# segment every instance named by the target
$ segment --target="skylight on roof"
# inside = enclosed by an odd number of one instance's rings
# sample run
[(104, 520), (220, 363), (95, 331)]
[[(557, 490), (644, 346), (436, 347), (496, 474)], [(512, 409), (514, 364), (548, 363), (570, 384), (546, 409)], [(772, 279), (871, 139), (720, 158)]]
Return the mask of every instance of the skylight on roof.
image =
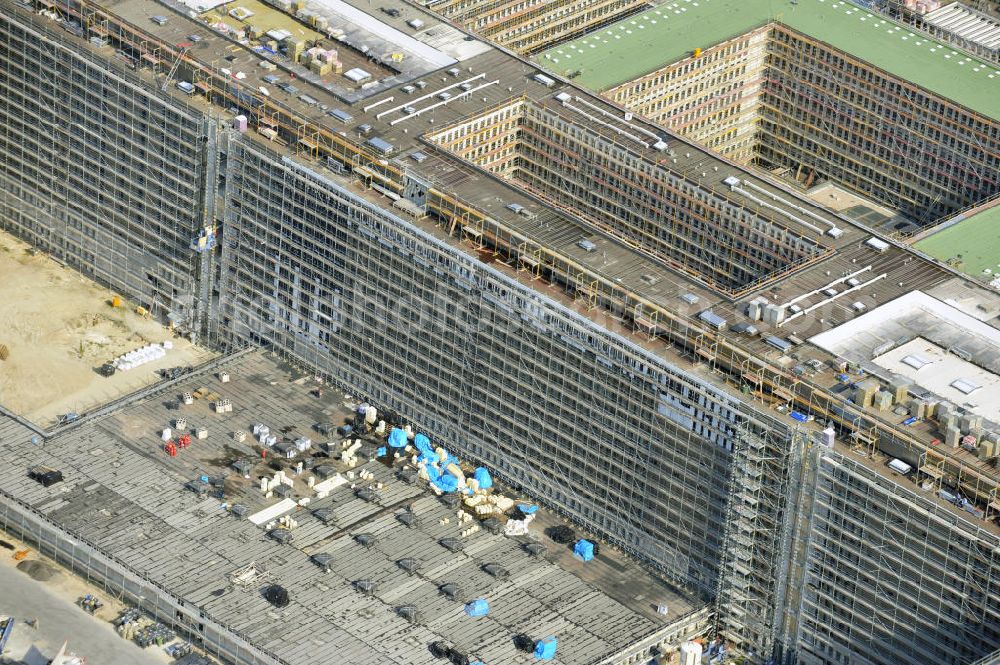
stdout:
[(925, 366), (932, 363), (933, 361), (917, 354), (904, 356), (901, 360), (901, 362), (915, 369), (919, 370)]
[(950, 385), (954, 388), (966, 395), (970, 394), (981, 387), (980, 385), (976, 383), (971, 379), (964, 378), (953, 381)]

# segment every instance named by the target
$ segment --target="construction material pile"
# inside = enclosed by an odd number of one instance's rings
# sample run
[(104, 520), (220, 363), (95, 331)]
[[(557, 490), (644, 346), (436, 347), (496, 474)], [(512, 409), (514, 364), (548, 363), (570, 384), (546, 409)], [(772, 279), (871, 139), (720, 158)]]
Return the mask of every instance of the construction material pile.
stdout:
[(172, 348), (173, 344), (169, 341), (166, 341), (161, 344), (151, 344), (129, 352), (111, 361), (111, 365), (118, 371), (127, 371), (162, 358), (166, 356), (166, 351)]

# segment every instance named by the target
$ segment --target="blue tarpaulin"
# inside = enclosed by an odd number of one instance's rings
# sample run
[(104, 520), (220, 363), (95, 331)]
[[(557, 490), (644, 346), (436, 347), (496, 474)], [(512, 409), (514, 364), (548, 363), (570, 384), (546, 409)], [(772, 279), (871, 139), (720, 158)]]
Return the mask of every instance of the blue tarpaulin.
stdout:
[(379, 447), (376, 452), (376, 457), (382, 457), (386, 455), (387, 455), (387, 448), (383, 446), (384, 447)]
[(440, 462), (438, 455), (432, 451), (429, 450), (422, 453), (418, 458), (418, 462), (425, 462), (428, 464), (434, 464)]
[(428, 464), (425, 468), (428, 475), (429, 480), (432, 482), (436, 481), (441, 475), (441, 471), (436, 467), (432, 465)]
[(390, 432), (388, 439), (389, 445), (394, 448), (404, 448), (407, 444), (407, 436), (405, 431), (399, 428), (393, 428)]
[(528, 515), (535, 513), (538, 509), (538, 506), (530, 504), (518, 503), (517, 506), (518, 508), (523, 514)]
[(557, 640), (554, 636), (550, 636), (536, 642), (534, 653), (535, 658), (541, 660), (552, 660), (555, 656), (557, 645)]
[(574, 548), (574, 554), (585, 562), (594, 559), (594, 544), (588, 540), (582, 539), (577, 542)]
[(421, 433), (417, 433), (414, 438), (414, 445), (419, 451), (423, 452), (432, 450), (429, 438), (425, 435)]
[(449, 473), (443, 473), (436, 480), (432, 480), (432, 482), (437, 488), (443, 492), (449, 493), (455, 491), (458, 486), (458, 479)]
[(477, 482), (480, 489), (487, 489), (493, 486), (493, 482), (488, 470), (482, 467), (477, 467), (474, 472), (474, 477)]
[(486, 616), (489, 612), (489, 607), (488, 602), (484, 599), (476, 599), (465, 605), (465, 612), (471, 617), (479, 617)]

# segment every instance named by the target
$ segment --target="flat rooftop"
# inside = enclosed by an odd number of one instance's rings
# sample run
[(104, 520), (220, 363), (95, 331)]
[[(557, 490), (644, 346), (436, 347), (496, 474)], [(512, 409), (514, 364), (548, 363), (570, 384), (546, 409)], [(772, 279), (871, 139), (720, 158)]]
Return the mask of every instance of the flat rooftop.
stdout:
[[(458, 73), (441, 72), (421, 79), (427, 86), (408, 91), (402, 82), (347, 104), (323, 88), (302, 84), (320, 102), (350, 110), (353, 119), (342, 123), (284, 93), (272, 95), (271, 101), (307, 120), (359, 144), (367, 139), (356, 130), (361, 123), (372, 124), (372, 134), (394, 144), (390, 161), (503, 223), (516, 234), (524, 234), (560, 256), (567, 257), (632, 293), (697, 324), (697, 314), (708, 307), (732, 324), (745, 319), (744, 302), (732, 302), (626, 244), (594, 231), (587, 224), (466, 162), (429, 144), (423, 137), (429, 132), (500, 106), (521, 95), (541, 105), (562, 108), (553, 97), (564, 91), (621, 118), (622, 110), (573, 85), (558, 82), (552, 89), (530, 79), (536, 70), (521, 59), (487, 46), (486, 50), (463, 62)], [(825, 298), (820, 289), (839, 277), (870, 265), (871, 276), (886, 276), (853, 297), (841, 296), (832, 304), (836, 314), (828, 317), (822, 307), (765, 334), (794, 335), (806, 339), (856, 317), (849, 303), (862, 298), (870, 308), (914, 290), (953, 289), (954, 272), (894, 244), (881, 254), (863, 244), (871, 233), (831, 211), (810, 202), (788, 186), (751, 172), (680, 137), (668, 137), (670, 150), (665, 153), (628, 144), (634, 150), (704, 188), (754, 210), (758, 203), (723, 183), (730, 174), (742, 179), (742, 189), (770, 202), (773, 219), (818, 238), (822, 235), (801, 225), (801, 207), (845, 231), (839, 239), (821, 238), (834, 251), (830, 256), (760, 291), (775, 304), (810, 293), (812, 302)], [(600, 310), (593, 311), (558, 288), (479, 249), (472, 242), (451, 236), (431, 218), (415, 219), (376, 189), (363, 187), (355, 178), (334, 173), (321, 162), (279, 141), (268, 141), (251, 129), (244, 137), (308, 167), (367, 201), (390, 210), (449, 245), (491, 263), (510, 278), (540, 292), (637, 345), (740, 399), (738, 388), (694, 358)], [(169, 42), (195, 27), (206, 36), (193, 54), (204, 63), (230, 53), (249, 76), (241, 83), (253, 91), (259, 83), (259, 55), (239, 47), (177, 15), (164, 27), (143, 19), (144, 31)], [(803, 373), (799, 380), (827, 391), (838, 387), (835, 354), (807, 344), (795, 348), (796, 358), (817, 360), (825, 369)], [(795, 369), (798, 361), (755, 339), (726, 330), (721, 333), (732, 346), (741, 348), (773, 366)], [(996, 469), (962, 449), (945, 453), (985, 477), (996, 479)], [(125, 69), (110, 47), (99, 48), (66, 33), (64, 37), (115, 67)], [(469, 95), (455, 95), (444, 105), (438, 95), (465, 82), (492, 84)], [(197, 95), (185, 95), (171, 86), (168, 94), (207, 113), (221, 113)], [(146, 0), (122, 0), (135, 20), (153, 14), (156, 5)], [(568, 117), (591, 130), (613, 138), (613, 132), (574, 114)], [(929, 445), (936, 434), (913, 426), (906, 433)], [(404, 102), (419, 110), (437, 106), (419, 115), (396, 111), (378, 116)], [(899, 420), (876, 413), (866, 414), (889, 427), (897, 427)], [(516, 214), (506, 207), (510, 202), (525, 206), (535, 217)], [(577, 246), (580, 239), (590, 239), (598, 246), (590, 253)], [(653, 133), (662, 129), (634, 117), (632, 122)], [(143, 68), (137, 74), (154, 86), (159, 82)], [(690, 306), (680, 296), (691, 293), (700, 299)], [(411, 159), (419, 151), (426, 159)], [(408, 5), (404, 12), (421, 12)]]
[(670, 0), (661, 5), (539, 54), (534, 60), (559, 74), (580, 71), (573, 81), (592, 90), (603, 91), (690, 56), (695, 48), (706, 48), (776, 21), (946, 98), (993, 119), (1000, 120), (1000, 71), (996, 66), (974, 58), (945, 45), (932, 38), (843, 0)]
[(997, 429), (1000, 424), (1000, 330), (944, 301), (920, 291), (912, 291), (840, 326), (810, 338), (810, 342), (839, 356), (863, 365), (873, 364), (882, 369), (908, 378), (921, 388), (983, 417), (992, 422), (986, 429)]
[[(253, 514), (280, 502), (261, 493), (258, 478), (275, 472), (249, 444), (235, 441), (231, 434), (261, 421), (285, 438), (312, 436), (315, 463), (345, 468), (317, 450), (323, 438), (310, 429), (315, 422), (342, 422), (354, 404), (334, 389), (314, 397), (312, 381), (257, 351), (226, 360), (220, 367), (231, 374), (228, 384), (208, 372), (189, 375), (184, 382), (54, 436), (41, 447), (30, 442), (30, 431), (11, 419), (0, 418), (0, 461), (7, 470), (0, 478), (0, 489), (40, 511), (80, 539), (92, 543), (288, 664), (438, 664), (427, 648), (441, 639), (488, 663), (516, 663), (531, 660), (513, 646), (514, 635), (557, 636), (560, 647), (555, 662), (570, 665), (593, 662), (665, 627), (703, 604), (671, 588), (607, 545), (592, 562), (584, 563), (544, 535), (545, 526), (560, 522), (543, 509), (526, 537), (509, 537), (484, 529), (464, 537), (460, 533), (476, 522), (458, 523), (455, 510), (430, 493), (424, 481), (405, 482), (383, 461), (363, 461), (354, 471), (367, 470), (375, 476), (362, 486), (382, 484), (373, 502), (357, 496), (350, 480), (320, 499), (306, 486), (310, 470), (294, 478), (292, 498), (313, 497), (308, 505), (288, 512), (298, 523), (288, 544), (277, 543), (263, 528), (226, 510), (240, 502)], [(159, 431), (177, 417), (186, 417), (190, 427), (207, 426), (209, 435), (171, 457), (164, 453)], [(205, 397), (185, 407), (175, 405), (180, 391), (201, 389), (233, 399), (233, 413), (215, 414)], [(66, 480), (47, 488), (28, 478), (27, 468), (38, 463), (62, 470)], [(289, 591), (291, 603), (279, 611), (262, 597), (263, 588), (279, 583)], [(200, 496), (184, 485), (204, 475), (214, 480), (221, 495)], [(229, 575), (253, 563), (265, 573), (247, 585), (233, 584)], [(484, 597), (492, 607), (488, 616), (474, 619), (464, 613), (464, 602)], [(249, 480), (229, 467), (237, 459), (251, 460)], [(491, 562), (508, 570), (507, 579), (494, 578), (482, 569)], [(377, 590), (369, 596), (354, 588), (360, 579), (377, 582)], [(411, 623), (396, 612), (400, 606), (414, 606), (419, 620)], [(318, 553), (332, 556), (327, 573), (309, 559)], [(459, 538), (464, 548), (454, 553), (439, 543), (442, 538)], [(538, 541), (548, 549), (539, 557), (528, 554), (523, 545)], [(438, 587), (455, 582), (461, 588), (456, 598), (445, 597)], [(408, 528), (396, 516), (411, 511), (418, 523)], [(373, 534), (376, 542), (367, 548), (355, 540), (359, 534)], [(334, 522), (327, 524), (312, 512), (330, 508)], [(418, 570), (408, 573), (397, 562), (415, 558)], [(669, 608), (666, 616), (655, 612), (660, 603)]]
[(917, 249), (946, 263), (972, 277), (987, 281), (992, 281), (1000, 277), (1000, 202), (991, 207), (967, 217), (959, 217), (949, 221), (941, 229), (918, 241), (913, 246)]
[(982, 416), (993, 423), (1000, 423), (1000, 375), (990, 371), (951, 353), (945, 348), (920, 337), (916, 338), (872, 359), (874, 363), (897, 374), (911, 379), (921, 387), (955, 404), (966, 405), (969, 412)]

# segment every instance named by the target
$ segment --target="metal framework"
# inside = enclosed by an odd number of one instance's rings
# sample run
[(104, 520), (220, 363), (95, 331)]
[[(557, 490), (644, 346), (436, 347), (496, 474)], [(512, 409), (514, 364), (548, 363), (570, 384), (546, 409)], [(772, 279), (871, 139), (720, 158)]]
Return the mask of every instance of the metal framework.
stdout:
[(977, 528), (855, 461), (825, 450), (817, 463), (812, 504), (812, 533), (805, 558), (801, 613), (798, 625), (799, 662), (808, 664), (834, 662), (859, 652), (873, 665), (970, 662), (1000, 644), (1000, 539)]
[(686, 58), (604, 92), (604, 96), (676, 130), (683, 135), (741, 163), (756, 162), (766, 167), (792, 170), (806, 188), (820, 179), (829, 179), (900, 212), (922, 226), (1000, 193), (1000, 127), (997, 122), (903, 81), (823, 43), (776, 22), (706, 49), (696, 58)]
[(519, 53), (529, 54), (540, 51), (611, 22), (618, 20), (638, 11), (646, 5), (640, 0), (448, 0), (439, 1), (431, 0), (424, 3), (432, 10), (444, 17), (482, 36)]
[[(99, 228), (53, 179), (76, 173), (62, 154), (44, 168), (17, 141), (39, 150), (37, 125), (62, 134), (91, 177), (71, 176), (106, 215), (107, 242), (63, 241), (64, 256), (105, 247), (105, 255), (73, 257), (73, 265), (135, 294), (150, 289), (149, 270), (132, 270), (133, 261), (156, 267), (151, 295), (180, 308), (184, 300), (165, 289), (176, 283), (220, 343), (263, 345), (413, 422), (628, 552), (654, 565), (669, 579), (718, 599), (720, 627), (758, 653), (836, 641), (819, 629), (829, 621), (825, 602), (798, 597), (790, 583), (808, 542), (809, 561), (825, 564), (826, 548), (845, 558), (856, 537), (823, 506), (875, 509), (874, 493), (840, 493), (837, 482), (874, 488), (895, 506), (901, 522), (885, 523), (903, 540), (911, 527), (927, 542), (966, 537), (965, 559), (949, 559), (965, 589), (981, 588), (988, 601), (963, 590), (963, 616), (994, 617), (995, 572), (982, 575), (982, 544), (996, 540), (852, 461), (844, 478), (814, 469), (802, 448), (803, 437), (765, 407), (779, 403), (816, 415), (868, 449), (906, 450), (917, 458), (923, 479), (947, 477), (979, 503), (997, 507), (998, 481), (945, 448), (936, 448), (681, 315), (487, 214), (433, 182), (420, 206), (429, 216), (418, 228), (357, 193), (359, 186), (401, 198), (413, 183), (403, 167), (372, 154), (349, 138), (324, 129), (93, 4), (70, 1), (60, 9), (91, 35), (110, 41), (139, 71), (101, 61), (21, 11), (3, 5), (1, 32), (11, 47), (0, 52), (5, 74), (26, 81), (34, 96), (78, 116), (85, 141), (43, 114), (42, 105), (3, 83), (4, 158), (19, 168), (0, 171), (5, 198), (0, 220), (38, 246), (54, 252), (72, 228)], [(672, 241), (656, 248), (672, 266), (736, 293), (761, 286), (732, 267), (745, 259), (773, 274), (823, 255), (805, 251), (760, 213), (705, 199), (706, 193), (576, 118), (572, 124), (557, 112), (514, 99), (491, 111), (523, 106), (498, 122), (517, 121), (522, 145), (509, 144), (510, 126), (489, 155), (473, 155), (461, 143), (474, 129), (454, 126), (450, 147), (491, 173), (516, 177), (522, 187), (594, 220), (607, 216), (617, 195), (639, 208), (658, 195), (676, 201)], [(179, 61), (204, 102), (240, 108), (256, 127), (273, 127), (276, 150), (224, 130), (158, 91), (156, 80)], [(697, 240), (694, 208), (713, 204), (732, 224), (722, 235), (729, 264), (683, 248)], [(593, 162), (620, 156), (619, 174), (595, 169), (570, 179), (559, 151)], [(662, 341), (699, 363), (696, 374), (628, 339), (633, 329), (647, 346)], [(221, 251), (199, 253), (190, 243), (217, 220), (225, 224)], [(796, 613), (801, 603), (813, 620), (779, 646), (783, 613)], [(575, 312), (511, 277), (518, 275), (579, 301)], [(780, 247), (762, 247), (740, 220), (775, 231)], [(130, 125), (151, 118), (164, 126), (137, 145)], [(343, 169), (345, 177), (321, 176), (286, 154)], [(811, 576), (841, 594), (837, 568), (814, 567)], [(613, 178), (626, 177), (661, 189), (613, 191)], [(629, 224), (605, 229), (621, 237), (646, 232), (627, 215), (618, 215)], [(908, 557), (941, 567), (930, 547)], [(858, 626), (870, 615), (859, 611), (835, 620)], [(465, 250), (514, 267), (503, 273)], [(115, 254), (123, 236), (142, 252)], [(160, 196), (149, 170), (175, 190)], [(595, 192), (592, 210), (572, 191)], [(52, 211), (31, 222), (28, 206)], [(224, 175), (227, 189), (217, 197), (214, 184)], [(896, 596), (902, 617), (910, 599)], [(937, 585), (937, 598), (948, 599), (951, 591)], [(854, 517), (865, 530), (876, 521)]]

